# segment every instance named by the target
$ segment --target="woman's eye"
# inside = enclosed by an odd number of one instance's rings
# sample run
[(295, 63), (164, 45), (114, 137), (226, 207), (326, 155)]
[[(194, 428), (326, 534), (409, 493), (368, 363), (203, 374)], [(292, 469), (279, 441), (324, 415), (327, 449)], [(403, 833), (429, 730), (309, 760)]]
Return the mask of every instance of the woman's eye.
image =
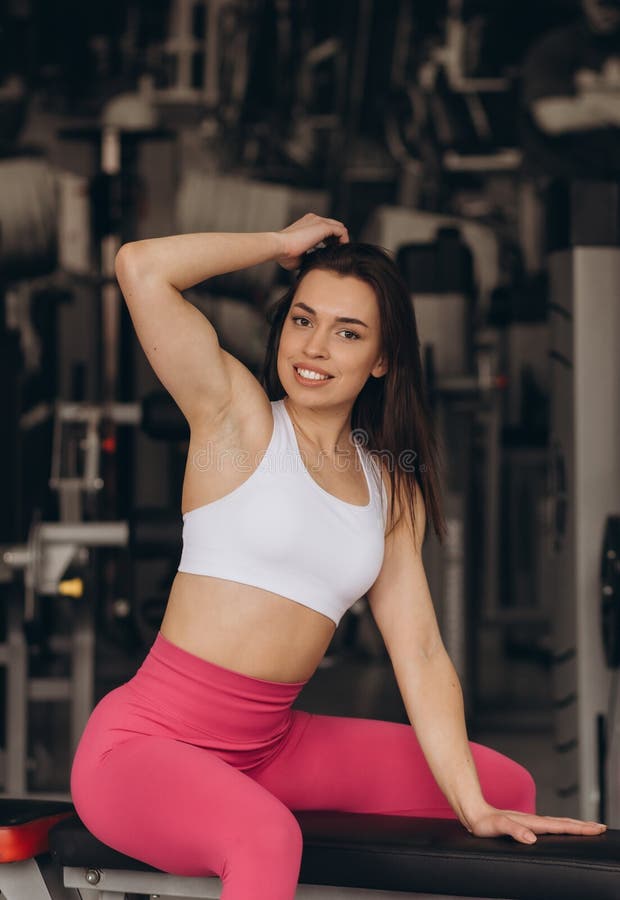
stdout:
[(353, 336), (353, 338), (347, 338), (348, 340), (355, 339), (359, 339), (359, 335), (355, 332), (347, 330), (344, 330), (340, 333), (344, 333)]
[[(347, 340), (358, 340), (360, 336), (356, 332), (348, 330), (342, 330), (342, 331), (338, 333), (342, 333), (353, 337), (347, 337)], [(305, 322), (310, 322), (306, 317), (294, 316), (293, 315), (292, 320), (294, 323)]]

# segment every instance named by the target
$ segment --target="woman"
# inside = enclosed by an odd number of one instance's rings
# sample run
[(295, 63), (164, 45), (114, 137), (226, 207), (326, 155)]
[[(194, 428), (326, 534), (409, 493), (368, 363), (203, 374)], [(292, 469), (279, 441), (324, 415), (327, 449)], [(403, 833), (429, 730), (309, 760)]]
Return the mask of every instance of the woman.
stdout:
[[(459, 681), (440, 638), (420, 554), (427, 516), (439, 534), (442, 530), (433, 441), (424, 400), (417, 334), (409, 296), (389, 255), (371, 245), (351, 244), (343, 223), (309, 214), (279, 233), (189, 234), (137, 242), (121, 248), (115, 268), (139, 339), (152, 366), (187, 418), (191, 434), (183, 491), (184, 549), (158, 637), (135, 677), (103, 698), (93, 712), (76, 753), (71, 784), (75, 805), (86, 826), (106, 844), (171, 873), (221, 876), (224, 900), (291, 900), (298, 878), (303, 839), (292, 809), (328, 809), (401, 815), (455, 817), (475, 836), (509, 835), (528, 844), (540, 833), (598, 834), (605, 825), (535, 815), (535, 786), (528, 772), (509, 758), (467, 739)], [(310, 714), (290, 707), (324, 655), (342, 614), (364, 593), (386, 643), (412, 727), (401, 723)], [(274, 310), (262, 386), (240, 362), (220, 348), (214, 328), (179, 292), (212, 276), (276, 259), (288, 270), (300, 268), (294, 285)], [(363, 434), (367, 448), (350, 439)]]

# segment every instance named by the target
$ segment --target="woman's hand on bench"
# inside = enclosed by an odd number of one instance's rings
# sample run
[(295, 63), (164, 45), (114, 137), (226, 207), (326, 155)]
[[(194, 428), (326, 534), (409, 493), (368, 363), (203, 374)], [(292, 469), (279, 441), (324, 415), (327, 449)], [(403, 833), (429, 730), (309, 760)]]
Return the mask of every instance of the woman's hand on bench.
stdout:
[(603, 833), (608, 827), (604, 824), (579, 820), (570, 818), (546, 816), (524, 813), (518, 811), (497, 809), (489, 805), (487, 810), (482, 812), (470, 825), (470, 832), (479, 837), (492, 837), (504, 835), (509, 835), (519, 842), (530, 844), (536, 842), (536, 834), (559, 834), (598, 835)]

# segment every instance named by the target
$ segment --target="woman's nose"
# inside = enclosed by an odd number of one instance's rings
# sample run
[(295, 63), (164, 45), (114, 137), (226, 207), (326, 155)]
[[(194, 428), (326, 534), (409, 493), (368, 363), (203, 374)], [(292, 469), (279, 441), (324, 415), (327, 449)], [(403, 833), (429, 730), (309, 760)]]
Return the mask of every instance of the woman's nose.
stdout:
[(315, 328), (311, 333), (306, 336), (305, 350), (309, 353), (319, 353), (322, 355), (328, 355), (327, 342), (327, 334)]

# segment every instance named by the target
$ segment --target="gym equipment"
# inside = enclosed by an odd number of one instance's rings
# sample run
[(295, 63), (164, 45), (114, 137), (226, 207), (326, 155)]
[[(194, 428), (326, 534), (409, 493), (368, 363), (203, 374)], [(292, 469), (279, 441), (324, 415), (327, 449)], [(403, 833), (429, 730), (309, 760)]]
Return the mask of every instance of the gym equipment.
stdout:
[(0, 216), (1, 242), (0, 271), (5, 282), (23, 277), (49, 273), (53, 270), (56, 259), (56, 222), (57, 210), (55, 173), (47, 161), (33, 156), (16, 156), (0, 160)]
[(602, 612), (602, 637), (607, 665), (611, 668), (620, 668), (620, 516), (610, 516), (606, 523), (601, 560)]
[[(70, 747), (75, 748), (94, 704), (94, 666), (93, 587), (88, 574), (92, 567), (90, 552), (97, 547), (130, 547), (133, 555), (178, 552), (181, 544), (181, 523), (179, 515), (165, 514), (155, 517), (151, 511), (133, 511), (129, 520), (111, 521), (80, 521), (80, 503), (84, 495), (96, 494), (103, 486), (100, 468), (102, 438), (101, 427), (105, 419), (117, 425), (139, 425), (150, 436), (182, 439), (188, 430), (187, 423), (169, 396), (157, 393), (146, 397), (143, 404), (113, 404), (107, 407), (84, 403), (57, 402), (53, 408), (40, 408), (35, 416), (32, 411), (22, 424), (23, 428), (40, 423), (44, 417), (54, 413), (54, 433), (50, 486), (59, 493), (66, 509), (72, 509), (74, 518), (59, 522), (42, 522), (36, 515), (31, 525), (26, 544), (0, 545), (0, 585), (7, 589), (7, 634), (5, 643), (0, 643), (0, 663), (7, 667), (7, 680), (5, 793), (24, 795), (27, 789), (27, 767), (28, 703), (32, 700), (64, 700), (70, 703)], [(71, 634), (62, 648), (71, 655), (71, 671), (68, 677), (31, 677), (28, 673), (28, 651), (23, 626), (34, 619), (38, 597), (60, 595), (76, 598)], [(17, 572), (23, 572), (24, 596), (20, 596), (11, 582)], [(66, 462), (80, 458), (81, 471)], [(69, 568), (73, 568), (73, 577), (64, 577)]]
[(603, 797), (609, 820), (615, 822), (620, 820), (620, 774), (618, 770), (618, 749), (620, 738), (620, 725), (618, 687), (620, 675), (620, 515), (609, 516), (606, 524), (601, 557), (601, 615), (602, 637), (607, 665), (612, 669), (607, 718), (604, 736), (606, 758), (604, 762), (604, 790)]
[(468, 482), (473, 451), (473, 425), (476, 418), (483, 427), (484, 478), (484, 505), (482, 611), (486, 622), (504, 622), (506, 614), (498, 602), (499, 448), (502, 378), (498, 370), (497, 353), (492, 332), (475, 331), (476, 322), (483, 319), (491, 292), (498, 280), (497, 240), (487, 227), (451, 217), (395, 207), (379, 206), (367, 224), (363, 239), (391, 250), (395, 254), (411, 293), (426, 370), (426, 377), (437, 420), (439, 440), (446, 450), (459, 446), (459, 458), (449, 460), (447, 489), (444, 501), (448, 533), (443, 548), (432, 535), (425, 543), (423, 552), (426, 570), (448, 652), (461, 679), (467, 700), (474, 682), (467, 668), (475, 664), (475, 650), (466, 633), (471, 584), (465, 565), (472, 547), (467, 547), (471, 492)]
[(217, 116), (229, 124), (236, 123), (240, 115), (248, 81), (248, 60), (254, 11), (248, 1), (236, 2), (229, 0), (175, 0), (171, 5), (169, 17), (169, 33), (164, 48), (169, 78), (169, 86), (156, 92), (157, 101), (166, 102), (199, 101), (208, 113)]
[[(94, 638), (89, 601), (82, 601), (77, 606), (69, 648), (72, 659), (72, 669), (70, 677), (28, 678), (28, 652), (22, 624), (22, 600), (10, 591), (7, 606), (7, 636), (5, 644), (0, 645), (0, 661), (7, 666), (7, 733), (5, 791), (26, 793), (27, 747), (27, 713), (29, 700), (69, 700), (71, 709), (71, 746), (75, 748), (94, 703)], [(26, 621), (34, 615), (35, 594), (59, 594), (83, 599), (84, 583), (83, 578), (63, 579), (63, 574), (72, 562), (91, 547), (104, 546), (124, 546), (127, 542), (127, 524), (123, 522), (75, 522), (41, 523), (35, 521), (31, 527), (27, 545), (5, 548), (1, 556), (3, 566), (0, 572), (0, 583), (9, 581), (13, 571), (23, 569), (26, 594)]]
[[(458, 821), (450, 820), (318, 811), (295, 812), (303, 834), (304, 846), (296, 900), (354, 900), (362, 895), (370, 900), (442, 900), (464, 900), (464, 896), (500, 900), (578, 900), (589, 897), (599, 900), (615, 900), (620, 872), (620, 831), (608, 831), (599, 837), (541, 836), (533, 847), (520, 844), (509, 838), (481, 839), (468, 834)], [(96, 840), (71, 812), (71, 805), (12, 800), (0, 800), (0, 891), (7, 900), (60, 900), (88, 896), (96, 900), (121, 900), (129, 892), (188, 900), (192, 898), (216, 899), (221, 896), (221, 880), (216, 877), (184, 877), (166, 874), (120, 854)], [(45, 853), (47, 835), (52, 854)], [(63, 885), (58, 879), (62, 867)]]
[(366, 224), (361, 239), (384, 247), (395, 253), (402, 244), (413, 242), (429, 242), (434, 241), (438, 227), (458, 228), (460, 235), (471, 251), (480, 304), (483, 309), (487, 308), (492, 290), (498, 285), (500, 278), (499, 247), (497, 237), (490, 227), (452, 215), (439, 214), (397, 206), (381, 205), (376, 208)]
[[(61, 139), (86, 143), (97, 153), (98, 173), (92, 180), (91, 193), (93, 217), (93, 244), (97, 245), (98, 269), (91, 274), (92, 283), (100, 288), (100, 340), (96, 390), (98, 399), (106, 405), (133, 394), (133, 362), (130, 350), (130, 318), (114, 275), (114, 259), (122, 243), (133, 238), (136, 230), (136, 211), (137, 156), (140, 145), (145, 142), (173, 138), (172, 132), (162, 129), (135, 129), (128, 131), (113, 125), (104, 125), (100, 127), (60, 129)], [(129, 435), (118, 436), (113, 421), (104, 419), (103, 426), (107, 446), (114, 449), (104, 455), (104, 479), (101, 489), (98, 514), (105, 518), (123, 517), (131, 507), (131, 439)]]
[[(574, 182), (565, 189), (569, 215), (549, 257), (550, 285), (551, 434), (549, 468), (549, 564), (552, 589), (553, 696), (556, 759), (555, 787), (560, 807), (557, 814), (589, 818), (604, 817), (604, 728), (610, 688), (610, 673), (606, 668), (601, 635), (599, 592), (601, 542), (605, 520), (620, 509), (620, 408), (618, 401), (620, 359), (617, 346), (620, 333), (620, 211), (617, 186)], [(608, 762), (617, 768), (617, 759)]]
[(0, 803), (0, 895), (7, 900), (10, 896), (18, 900), (49, 900), (51, 895), (56, 900), (66, 900), (76, 895), (64, 888), (60, 875), (54, 866), (48, 853), (49, 841), (49, 832), (53, 825), (72, 814), (72, 805), (68, 802), (3, 799)]
[(398, 6), (398, 21), (395, 29), (390, 78), (390, 93), (385, 108), (384, 130), (389, 151), (402, 167), (398, 187), (398, 202), (404, 206), (439, 208), (443, 178), (450, 173), (477, 173), (514, 172), (519, 169), (522, 153), (516, 146), (517, 136), (514, 132), (514, 115), (506, 116), (506, 109), (517, 108), (514, 77), (472, 77), (468, 69), (476, 60), (479, 36), (475, 34), (480, 17), (468, 15), (463, 0), (448, 0), (441, 24), (442, 34), (428, 41), (420, 56), (420, 46), (412, 37), (420, 18), (420, 10), (403, 0)]

